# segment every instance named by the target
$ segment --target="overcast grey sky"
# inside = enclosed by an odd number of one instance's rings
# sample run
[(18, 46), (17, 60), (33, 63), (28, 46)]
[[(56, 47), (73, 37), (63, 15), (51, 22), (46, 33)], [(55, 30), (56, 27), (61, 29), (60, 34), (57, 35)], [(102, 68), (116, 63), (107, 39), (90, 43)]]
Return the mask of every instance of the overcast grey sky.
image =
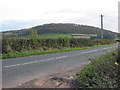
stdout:
[(47, 23), (74, 23), (78, 24), (94, 26), (96, 27), (100, 27), (100, 14), (103, 14), (104, 16), (104, 28), (110, 30), (117, 32), (118, 30), (118, 1), (120, 0), (0, 0), (0, 31), (12, 30), (19, 29), (27, 28), (32, 27), (37, 25), (41, 25)]

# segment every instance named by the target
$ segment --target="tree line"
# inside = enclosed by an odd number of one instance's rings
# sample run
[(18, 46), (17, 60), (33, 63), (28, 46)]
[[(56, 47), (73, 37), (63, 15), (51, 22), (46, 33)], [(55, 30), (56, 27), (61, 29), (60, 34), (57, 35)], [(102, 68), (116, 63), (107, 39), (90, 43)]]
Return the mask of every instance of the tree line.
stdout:
[(100, 45), (109, 44), (115, 42), (114, 40), (100, 39), (95, 40), (80, 38), (79, 39), (69, 38), (65, 37), (67, 38), (50, 39), (42, 39), (38, 38), (37, 30), (35, 30), (31, 29), (30, 32), (30, 36), (32, 37), (28, 38), (19, 38), (13, 37), (15, 38), (7, 37), (3, 37), (2, 40), (2, 53), (4, 54), (16, 52), (17, 53), (21, 52), (25, 52), (37, 50), (42, 51), (48, 50), (59, 49), (71, 48), (82, 47), (89, 46)]
[[(97, 27), (83, 25), (73, 24), (65, 23), (67, 24), (57, 23), (59, 24), (52, 23), (51, 24), (37, 25), (39, 26), (32, 27), (32, 29), (37, 30), (38, 35), (39, 34), (54, 33), (69, 34), (73, 33), (78, 34), (95, 34), (99, 35), (101, 32), (100, 28), (95, 28)], [(30, 35), (30, 30), (31, 28), (28, 29), (25, 29), (13, 31), (8, 31), (3, 33), (11, 33), (12, 38), (13, 37), (16, 36), (16, 33), (18, 37), (21, 36), (25, 36)], [(109, 35), (113, 34), (117, 35), (117, 33), (111, 31), (105, 30), (103, 30), (104, 35)]]

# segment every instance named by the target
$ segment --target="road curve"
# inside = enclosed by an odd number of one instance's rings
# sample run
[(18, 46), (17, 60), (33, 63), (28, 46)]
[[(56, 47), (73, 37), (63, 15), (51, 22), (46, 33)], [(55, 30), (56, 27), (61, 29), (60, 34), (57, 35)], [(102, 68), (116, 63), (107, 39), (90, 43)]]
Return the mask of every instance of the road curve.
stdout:
[(79, 67), (85, 63), (88, 62), (88, 58), (93, 58), (98, 57), (106, 53), (106, 51), (108, 52), (112, 50), (113, 49), (117, 48), (117, 43), (116, 45), (103, 47), (89, 49), (73, 51), (65, 52), (61, 53), (57, 53), (41, 55), (25, 57), (16, 58), (10, 59), (6, 59), (2, 60), (2, 87), (5, 88), (12, 88), (17, 86), (25, 82), (35, 78), (35, 77), (39, 77), (45, 75), (49, 75), (57, 73), (64, 71), (65, 71)]

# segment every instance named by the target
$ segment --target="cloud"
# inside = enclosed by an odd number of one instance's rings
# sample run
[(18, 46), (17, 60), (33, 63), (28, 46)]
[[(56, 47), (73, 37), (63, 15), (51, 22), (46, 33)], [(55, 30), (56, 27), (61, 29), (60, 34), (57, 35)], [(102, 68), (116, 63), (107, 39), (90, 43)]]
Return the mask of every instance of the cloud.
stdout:
[[(96, 16), (96, 13), (92, 13), (86, 12), (88, 13), (78, 13), (83, 15), (79, 15), (75, 13), (74, 14), (73, 16), (68, 16), (67, 18), (66, 12), (64, 15), (62, 12), (61, 16), (59, 13), (56, 13), (56, 17), (52, 16), (53, 12), (51, 15), (49, 13), (47, 17), (46, 15), (47, 18), (40, 19), (30, 20), (11, 20), (3, 21), (1, 22), (2, 28), (1, 26), (0, 31), (13, 30), (17, 30), (21, 29), (28, 28), (38, 25), (41, 25), (47, 23), (74, 23), (78, 24), (87, 25), (91, 26), (100, 27), (100, 16), (98, 13)], [(118, 32), (117, 27), (118, 29), (117, 24), (117, 16), (112, 16), (109, 12), (109, 15), (104, 15), (104, 28), (108, 30), (112, 30), (113, 31)], [(61, 19), (63, 16), (63, 14), (65, 18), (66, 17), (65, 19)], [(49, 18), (50, 17), (52, 18)]]
[(2, 21), (0, 24), (1, 24), (0, 31), (4, 31), (13, 30), (17, 30), (21, 29), (28, 28), (32, 27), (38, 24), (40, 22), (38, 20), (34, 20), (24, 21), (26, 20), (22, 21), (13, 20), (9, 20), (7, 21)]
[(0, 30), (10, 30), (27, 28), (38, 25), (48, 23), (73, 23), (90, 25), (98, 27), (100, 27), (100, 16), (98, 15), (103, 14), (104, 16), (104, 28), (109, 29), (115, 31), (117, 31), (117, 9), (118, 0), (2, 0), (0, 4), (0, 17), (2, 17), (1, 20), (0, 25), (1, 23)]

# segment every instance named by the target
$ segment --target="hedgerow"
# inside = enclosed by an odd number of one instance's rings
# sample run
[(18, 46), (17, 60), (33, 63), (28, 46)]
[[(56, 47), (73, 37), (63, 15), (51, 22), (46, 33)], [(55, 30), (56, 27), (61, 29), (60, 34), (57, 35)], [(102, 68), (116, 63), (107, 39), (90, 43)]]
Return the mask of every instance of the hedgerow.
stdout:
[(103, 45), (113, 43), (116, 41), (112, 40), (106, 40), (108, 39), (99, 40), (83, 39), (74, 39), (66, 38), (50, 39), (37, 39), (34, 43), (34, 40), (25, 38), (26, 39), (16, 38), (3, 38), (2, 41), (2, 53), (4, 54), (16, 52), (17, 53), (31, 51), (40, 50), (38, 51), (52, 50), (57, 49), (72, 48), (80, 47), (93, 46), (102, 44)]
[(80, 74), (77, 79), (77, 87), (84, 88), (118, 88), (119, 86), (119, 80), (118, 69), (119, 65), (117, 64), (115, 63), (117, 63), (118, 55), (118, 51), (116, 50), (117, 51), (113, 51), (104, 55), (99, 58), (91, 60), (91, 63), (84, 68), (80, 71)]

